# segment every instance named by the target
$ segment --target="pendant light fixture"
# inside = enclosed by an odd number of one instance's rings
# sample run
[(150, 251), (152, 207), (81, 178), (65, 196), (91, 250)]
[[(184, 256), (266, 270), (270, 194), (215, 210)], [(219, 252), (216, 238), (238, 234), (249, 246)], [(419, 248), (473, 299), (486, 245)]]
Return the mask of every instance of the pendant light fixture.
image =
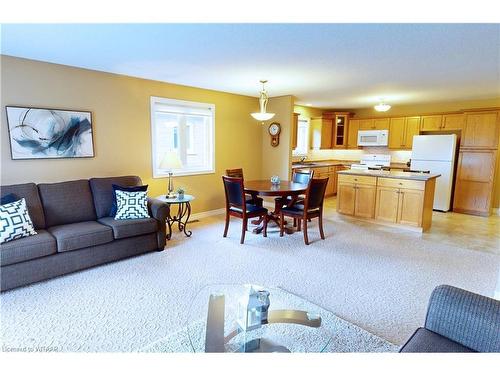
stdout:
[(269, 120), (275, 116), (275, 114), (273, 113), (267, 113), (266, 110), (267, 105), (268, 101), (268, 95), (265, 89), (265, 83), (267, 83), (267, 80), (259, 80), (262, 84), (262, 91), (260, 91), (259, 103), (260, 107), (260, 112), (251, 113), (251, 116), (255, 119), (263, 122)]
[(386, 103), (385, 104), (383, 100), (380, 103), (374, 106), (374, 109), (379, 112), (384, 112), (388, 111), (391, 107), (392, 106)]

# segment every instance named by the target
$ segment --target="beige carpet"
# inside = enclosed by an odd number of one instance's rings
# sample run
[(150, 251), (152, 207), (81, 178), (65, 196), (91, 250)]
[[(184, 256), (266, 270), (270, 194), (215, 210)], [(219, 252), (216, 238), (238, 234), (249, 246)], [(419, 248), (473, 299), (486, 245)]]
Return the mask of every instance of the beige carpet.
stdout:
[(326, 240), (321, 242), (314, 222), (310, 232), (311, 246), (304, 246), (300, 232), (282, 238), (271, 229), (268, 239), (248, 233), (245, 245), (239, 245), (240, 222), (235, 220), (226, 239), (222, 238), (223, 224), (221, 216), (192, 225), (193, 238), (186, 238), (177, 233), (164, 252), (152, 253), (1, 294), (2, 343), (5, 348), (46, 347), (72, 351), (134, 351), (147, 346), (182, 329), (190, 299), (203, 285), (219, 283), (250, 283), (278, 286), (326, 309), (341, 317), (397, 345), (402, 344), (417, 327), (423, 324), (427, 302), (432, 289), (439, 284), (449, 284), (492, 296), (498, 276), (499, 256), (423, 240), (417, 236), (393, 233), (336, 219), (325, 221)]

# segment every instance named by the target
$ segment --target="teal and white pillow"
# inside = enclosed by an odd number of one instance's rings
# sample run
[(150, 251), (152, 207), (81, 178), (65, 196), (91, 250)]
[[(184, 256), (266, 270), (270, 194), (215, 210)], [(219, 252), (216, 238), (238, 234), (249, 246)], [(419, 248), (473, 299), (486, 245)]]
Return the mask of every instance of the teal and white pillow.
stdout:
[(115, 220), (149, 218), (148, 210), (147, 205), (147, 192), (143, 191), (131, 192), (126, 191), (116, 190), (117, 211), (115, 216)]
[(35, 230), (31, 219), (27, 210), (25, 199), (23, 198), (14, 202), (6, 204), (0, 206), (0, 244), (8, 242), (17, 239), (38, 234)]

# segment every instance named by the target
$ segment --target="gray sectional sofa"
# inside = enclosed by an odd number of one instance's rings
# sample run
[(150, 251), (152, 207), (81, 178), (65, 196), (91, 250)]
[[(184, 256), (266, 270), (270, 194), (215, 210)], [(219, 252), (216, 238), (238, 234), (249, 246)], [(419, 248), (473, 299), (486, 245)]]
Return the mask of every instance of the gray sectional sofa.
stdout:
[(447, 285), (442, 285), (435, 288), (430, 298), (424, 327), (418, 328), (400, 350), (400, 352), (411, 353), (434, 352), (432, 353), (453, 352), (500, 352), (500, 301), (495, 299), (473, 293), (462, 289)]
[(169, 206), (159, 200), (148, 198), (149, 219), (127, 220), (114, 220), (109, 214), (113, 199), (112, 184), (123, 186), (141, 186), (141, 179), (136, 176), (123, 176), (121, 177), (99, 178), (53, 183), (36, 184), (32, 183), (5, 186), (1, 186), (1, 196), (12, 193), (21, 198), (25, 198), (30, 216), (38, 234), (8, 242), (0, 245), (0, 265), (1, 291), (4, 291), (98, 265), (152, 251), (162, 251), (166, 244), (165, 221), (169, 213)]

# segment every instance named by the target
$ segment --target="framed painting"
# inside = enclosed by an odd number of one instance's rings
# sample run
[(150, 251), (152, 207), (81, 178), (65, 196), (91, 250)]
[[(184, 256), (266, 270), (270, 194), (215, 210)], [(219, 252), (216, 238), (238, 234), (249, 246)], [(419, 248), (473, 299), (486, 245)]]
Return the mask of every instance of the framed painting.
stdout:
[(74, 158), (87, 158), (94, 157), (92, 118), (92, 112), (28, 107), (6, 106), (7, 118), (12, 160), (31, 159)]

